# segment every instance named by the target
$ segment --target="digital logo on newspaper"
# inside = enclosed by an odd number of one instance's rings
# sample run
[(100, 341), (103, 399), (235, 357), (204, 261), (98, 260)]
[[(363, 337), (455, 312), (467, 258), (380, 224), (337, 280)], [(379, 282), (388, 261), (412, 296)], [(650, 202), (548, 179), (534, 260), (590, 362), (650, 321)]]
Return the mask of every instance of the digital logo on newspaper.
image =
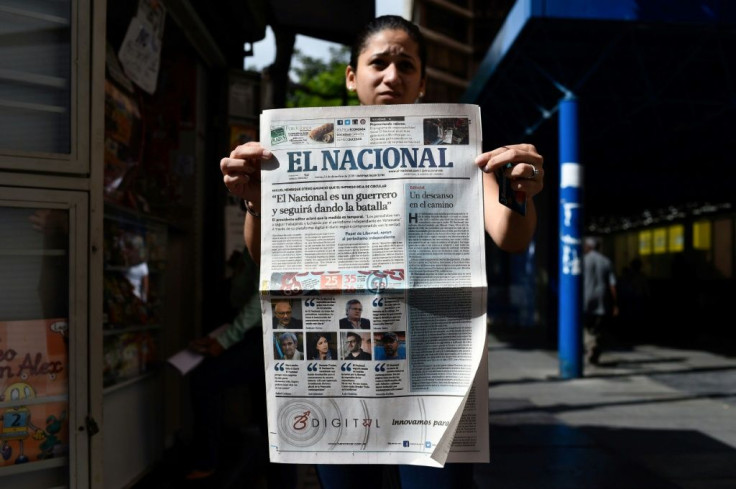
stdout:
[(314, 445), (324, 436), (326, 429), (326, 424), (312, 421), (324, 419), (325, 415), (319, 406), (309, 401), (303, 400), (288, 403), (281, 408), (278, 417), (279, 434), (288, 441), (292, 445), (300, 447), (306, 447)]
[[(326, 437), (329, 439), (325, 443), (333, 448), (354, 450), (360, 448), (364, 449), (367, 443), (371, 429), (381, 429), (378, 418), (371, 418), (364, 400), (360, 402), (362, 415), (355, 417), (343, 417), (339, 405), (333, 400), (327, 401), (329, 405), (321, 407), (309, 400), (290, 400), (278, 412), (278, 430), (283, 442), (299, 447), (308, 447), (316, 444)], [(325, 415), (325, 409), (329, 412)]]

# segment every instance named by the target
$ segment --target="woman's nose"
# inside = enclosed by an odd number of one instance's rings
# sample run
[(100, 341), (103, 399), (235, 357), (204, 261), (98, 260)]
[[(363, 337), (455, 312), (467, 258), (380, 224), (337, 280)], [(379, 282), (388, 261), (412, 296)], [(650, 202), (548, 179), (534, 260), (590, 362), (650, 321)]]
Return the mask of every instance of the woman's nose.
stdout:
[(398, 70), (395, 64), (392, 63), (386, 67), (384, 71), (384, 83), (393, 83), (397, 81), (399, 77), (398, 74)]

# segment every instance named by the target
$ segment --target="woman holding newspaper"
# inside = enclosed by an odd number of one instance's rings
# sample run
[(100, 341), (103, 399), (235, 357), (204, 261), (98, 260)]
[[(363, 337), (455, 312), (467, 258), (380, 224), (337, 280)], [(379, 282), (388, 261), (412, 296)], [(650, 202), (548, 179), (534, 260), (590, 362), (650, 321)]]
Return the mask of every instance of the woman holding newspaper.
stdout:
[[(357, 37), (352, 50), (350, 63), (346, 70), (346, 88), (356, 93), (362, 105), (413, 104), (424, 95), (426, 80), (426, 49), (424, 39), (416, 25), (398, 16), (383, 16), (370, 21)], [(509, 252), (525, 251), (530, 242), (536, 227), (537, 216), (532, 198), (542, 190), (544, 173), (542, 157), (531, 144), (510, 144), (476, 156), (474, 163), (483, 173), (484, 204), (484, 219), (486, 231), (500, 248)], [(230, 192), (244, 200), (247, 210), (244, 227), (246, 245), (256, 262), (260, 262), (261, 225), (260, 221), (261, 199), (260, 171), (261, 161), (271, 158), (271, 152), (257, 142), (250, 142), (236, 148), (220, 162), (224, 182)], [(420, 466), (399, 466), (399, 476), (402, 488), (427, 487), (472, 487), (472, 464), (446, 464), (443, 469)], [(382, 473), (373, 465), (318, 465), (318, 472), (323, 489), (350, 487), (380, 488), (382, 484)], [(526, 201), (526, 214), (522, 215), (499, 203), (499, 189), (495, 174), (497, 170), (503, 171), (510, 182), (518, 202)]]

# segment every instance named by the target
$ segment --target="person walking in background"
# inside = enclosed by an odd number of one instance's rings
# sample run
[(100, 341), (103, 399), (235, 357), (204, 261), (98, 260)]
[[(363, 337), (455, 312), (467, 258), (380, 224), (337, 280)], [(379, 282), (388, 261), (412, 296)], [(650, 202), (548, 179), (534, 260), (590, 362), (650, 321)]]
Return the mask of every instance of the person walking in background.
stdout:
[[(193, 445), (197, 454), (184, 478), (191, 481), (203, 480), (209, 483), (218, 468), (223, 437), (221, 421), (223, 410), (223, 395), (225, 391), (245, 384), (251, 397), (252, 418), (263, 437), (267, 434), (265, 379), (263, 373), (263, 333), (261, 316), (260, 299), (257, 288), (258, 282), (258, 268), (246, 251), (238, 255), (240, 260), (231, 284), (231, 299), (239, 302), (240, 310), (233, 320), (217, 335), (208, 335), (190, 341), (188, 348), (192, 351), (203, 355), (204, 359), (190, 374), (191, 397), (193, 420)], [(268, 464), (266, 476), (269, 488), (295, 488), (297, 481), (296, 465), (291, 464)], [(257, 449), (267, 451), (268, 447), (265, 443)]]
[(222, 435), (220, 420), (223, 410), (222, 400), (224, 391), (246, 384), (255, 397), (253, 405), (258, 416), (259, 428), (265, 430), (265, 409), (260, 409), (260, 396), (265, 394), (265, 385), (261, 382), (262, 373), (258, 367), (263, 357), (259, 339), (261, 333), (260, 300), (256, 293), (223, 332), (216, 336), (206, 336), (193, 340), (189, 344), (188, 349), (204, 356), (204, 360), (190, 374), (191, 397), (193, 417), (193, 443), (199, 454), (196, 458), (192, 467), (186, 475), (186, 479), (195, 480), (208, 478), (214, 474), (218, 466)]
[(616, 278), (611, 260), (600, 252), (600, 239), (593, 237), (587, 237), (584, 241), (583, 272), (583, 291), (585, 352), (589, 363), (597, 365), (610, 333), (612, 318), (619, 315), (616, 288)]

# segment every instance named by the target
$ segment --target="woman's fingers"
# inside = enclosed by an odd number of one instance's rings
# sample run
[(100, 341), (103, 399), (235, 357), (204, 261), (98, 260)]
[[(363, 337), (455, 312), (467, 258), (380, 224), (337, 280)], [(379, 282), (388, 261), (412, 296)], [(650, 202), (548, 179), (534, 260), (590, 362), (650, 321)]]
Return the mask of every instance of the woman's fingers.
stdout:
[(237, 196), (242, 199), (252, 201), (260, 200), (260, 181), (246, 174), (224, 174), (223, 179), (224, 183), (230, 193)]
[(232, 176), (246, 175), (246, 176), (255, 174), (260, 172), (260, 160), (252, 159), (228, 158), (223, 158), (220, 163), (221, 171), (225, 176), (231, 175)]
[(265, 148), (258, 142), (251, 142), (238, 146), (230, 153), (230, 158), (235, 159), (269, 159), (271, 156), (271, 152)]
[(229, 157), (222, 158), (220, 162), (220, 168), (223, 175), (223, 181), (230, 192), (245, 200), (255, 201), (260, 199), (260, 179), (261, 161), (271, 158), (272, 153), (257, 142), (250, 142), (234, 148)]
[(511, 182), (511, 188), (521, 200), (532, 197), (540, 192), (543, 188), (544, 171), (543, 166), (543, 159), (534, 146), (530, 144), (505, 145), (482, 154), (476, 158), (475, 163), (484, 173), (493, 173), (498, 170), (502, 170)]
[(225, 175), (252, 175), (260, 172), (260, 165), (262, 160), (270, 159), (272, 155), (270, 151), (264, 148), (258, 142), (250, 142), (235, 148), (231, 153), (229, 157), (222, 158), (220, 164), (221, 172)]
[[(476, 158), (475, 163), (481, 170), (487, 173), (491, 173), (502, 167), (507, 167), (507, 170), (512, 169), (520, 163), (528, 163), (527, 168), (519, 168), (515, 174), (513, 171), (508, 176), (519, 178), (537, 176), (534, 172), (535, 167), (540, 172), (543, 165), (543, 159), (534, 146), (530, 144), (519, 144), (503, 146), (482, 154)], [(522, 174), (525, 170), (526, 174)]]
[(542, 168), (530, 163), (515, 163), (517, 164), (510, 163), (504, 167), (507, 176), (513, 179), (538, 180), (543, 180), (544, 175), (544, 171)]

